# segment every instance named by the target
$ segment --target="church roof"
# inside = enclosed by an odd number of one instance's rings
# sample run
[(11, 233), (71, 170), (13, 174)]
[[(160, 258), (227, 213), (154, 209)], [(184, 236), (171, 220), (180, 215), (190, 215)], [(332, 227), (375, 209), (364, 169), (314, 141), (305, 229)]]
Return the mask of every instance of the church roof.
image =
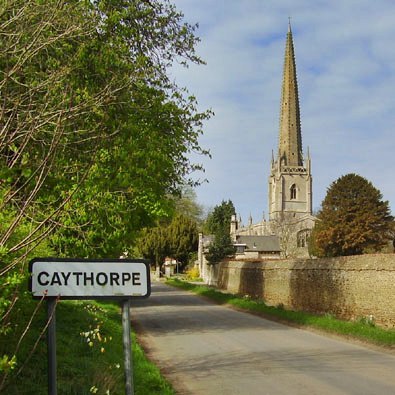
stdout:
[(268, 236), (259, 236), (239, 235), (236, 239), (236, 245), (245, 245), (247, 251), (270, 252), (280, 252), (281, 250), (280, 246), (279, 237), (274, 235)]
[(295, 57), (291, 25), (289, 25), (286, 41), (284, 64), (283, 72), (282, 89), (280, 112), (279, 150), (279, 160), (286, 166), (303, 166), (302, 141), (301, 133), (299, 100)]

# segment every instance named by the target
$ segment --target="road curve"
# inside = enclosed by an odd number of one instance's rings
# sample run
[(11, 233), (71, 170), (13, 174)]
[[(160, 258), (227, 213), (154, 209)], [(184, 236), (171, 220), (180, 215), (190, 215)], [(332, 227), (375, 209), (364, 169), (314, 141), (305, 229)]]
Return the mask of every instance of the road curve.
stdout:
[(143, 342), (151, 358), (160, 366), (178, 394), (211, 395), (255, 395), (259, 394), (278, 395), (316, 394), (321, 395), (353, 394), (358, 395), (395, 395), (395, 355), (374, 350), (322, 335), (276, 323), (259, 317), (214, 304), (209, 301), (188, 292), (153, 282), (150, 299), (133, 301), (131, 310), (132, 324), (141, 330)]

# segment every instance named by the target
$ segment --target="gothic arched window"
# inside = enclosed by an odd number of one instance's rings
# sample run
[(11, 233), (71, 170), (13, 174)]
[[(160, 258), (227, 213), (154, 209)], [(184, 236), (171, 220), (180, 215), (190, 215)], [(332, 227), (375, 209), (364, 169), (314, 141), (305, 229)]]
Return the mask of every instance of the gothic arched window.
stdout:
[(295, 200), (297, 196), (297, 189), (295, 184), (293, 184), (290, 189), (290, 198), (291, 200)]

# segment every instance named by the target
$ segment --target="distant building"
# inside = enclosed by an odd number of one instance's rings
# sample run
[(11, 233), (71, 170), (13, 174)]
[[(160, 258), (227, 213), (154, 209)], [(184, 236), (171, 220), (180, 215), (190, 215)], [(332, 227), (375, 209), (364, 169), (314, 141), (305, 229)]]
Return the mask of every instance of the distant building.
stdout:
[(171, 257), (166, 257), (164, 261), (164, 265), (165, 275), (166, 277), (170, 277), (174, 275), (177, 271), (178, 272), (178, 266), (177, 260)]
[(278, 236), (249, 236), (237, 235), (234, 244), (235, 248), (236, 246), (235, 258), (244, 260), (249, 259), (259, 260), (266, 259), (276, 259), (280, 258), (281, 250)]

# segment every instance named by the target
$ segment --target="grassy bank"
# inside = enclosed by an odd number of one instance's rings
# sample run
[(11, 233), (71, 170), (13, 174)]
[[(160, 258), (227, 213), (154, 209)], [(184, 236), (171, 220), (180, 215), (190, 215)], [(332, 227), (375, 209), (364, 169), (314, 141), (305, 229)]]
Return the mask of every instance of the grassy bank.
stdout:
[[(125, 393), (123, 365), (122, 332), (120, 308), (117, 304), (80, 301), (62, 301), (57, 305), (56, 322), (57, 329), (58, 395), (89, 395), (93, 393), (100, 394), (120, 395)], [(30, 357), (30, 353), (39, 337), (46, 320), (45, 304), (43, 304), (21, 344), (17, 353), (17, 365), (7, 378), (5, 387), (0, 392), (10, 395), (47, 395), (47, 370), (46, 341), (45, 334), (38, 342), (34, 352)], [(169, 394), (174, 394), (169, 384), (162, 378), (158, 369), (148, 361), (133, 337), (134, 386), (136, 395)], [(19, 324), (9, 333), (0, 339), (0, 355), (13, 353), (22, 332), (25, 327), (36, 302), (27, 298), (15, 314), (14, 321)]]
[(303, 312), (296, 312), (277, 307), (267, 306), (263, 301), (242, 297), (227, 293), (220, 292), (212, 288), (202, 285), (196, 285), (176, 279), (169, 279), (167, 283), (193, 292), (200, 295), (207, 297), (220, 304), (226, 304), (270, 318), (274, 318), (281, 321), (321, 330), (345, 336), (377, 345), (386, 347), (395, 348), (395, 330), (388, 330), (378, 327), (364, 319), (354, 322), (339, 320), (330, 315), (319, 316)]

